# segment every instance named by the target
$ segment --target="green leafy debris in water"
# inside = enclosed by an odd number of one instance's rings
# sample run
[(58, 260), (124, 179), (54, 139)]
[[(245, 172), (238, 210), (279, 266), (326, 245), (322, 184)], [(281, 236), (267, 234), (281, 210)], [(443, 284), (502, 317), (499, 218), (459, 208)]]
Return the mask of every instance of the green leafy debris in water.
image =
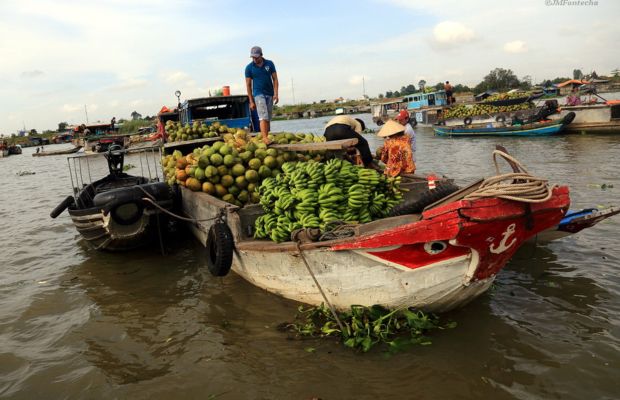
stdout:
[(295, 334), (298, 338), (315, 337), (335, 337), (340, 339), (345, 346), (365, 353), (378, 344), (385, 344), (390, 352), (398, 352), (406, 349), (414, 345), (428, 345), (432, 342), (426, 334), (432, 330), (456, 327), (456, 322), (452, 321), (442, 326), (437, 316), (433, 314), (427, 314), (407, 308), (402, 308), (390, 310), (378, 305), (368, 307), (356, 305), (350, 307), (350, 311), (339, 312), (338, 316), (343, 324), (345, 332), (342, 332), (337, 322), (328, 307), (322, 305), (314, 307), (310, 306), (306, 307), (300, 306), (294, 323), (280, 325), (284, 330)]
[(136, 166), (132, 164), (127, 164), (123, 166), (123, 171), (127, 171), (131, 169), (136, 168)]

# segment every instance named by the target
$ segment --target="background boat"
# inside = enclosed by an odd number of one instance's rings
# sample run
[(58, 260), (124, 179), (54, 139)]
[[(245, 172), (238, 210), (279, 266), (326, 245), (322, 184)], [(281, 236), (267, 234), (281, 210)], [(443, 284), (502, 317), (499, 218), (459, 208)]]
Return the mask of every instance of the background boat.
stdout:
[(574, 117), (575, 113), (569, 113), (563, 119), (554, 121), (546, 121), (520, 125), (507, 125), (503, 122), (499, 122), (486, 124), (478, 124), (454, 126), (444, 126), (438, 125), (432, 126), (436, 135), (443, 136), (547, 136), (559, 133), (564, 129), (566, 125), (570, 124)]

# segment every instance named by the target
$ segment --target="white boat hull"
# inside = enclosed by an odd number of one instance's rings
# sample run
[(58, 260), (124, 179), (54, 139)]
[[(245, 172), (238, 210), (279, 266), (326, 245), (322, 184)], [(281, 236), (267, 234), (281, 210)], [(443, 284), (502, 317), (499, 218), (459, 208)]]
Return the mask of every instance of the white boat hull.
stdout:
[[(303, 251), (303, 255), (330, 302), (338, 309), (347, 309), (352, 305), (370, 306), (378, 303), (389, 308), (408, 306), (429, 311), (444, 311), (463, 305), (486, 291), (493, 281), (494, 277), (472, 283), (469, 282), (468, 272), (473, 266), (471, 256), (461, 256), (422, 268), (414, 269), (399, 268), (375, 259), (366, 252), (358, 251), (335, 251), (322, 249), (310, 251)], [(247, 251), (236, 251), (232, 269), (249, 282), (270, 292), (286, 298), (313, 305), (318, 305), (325, 302), (300, 254), (275, 252)]]

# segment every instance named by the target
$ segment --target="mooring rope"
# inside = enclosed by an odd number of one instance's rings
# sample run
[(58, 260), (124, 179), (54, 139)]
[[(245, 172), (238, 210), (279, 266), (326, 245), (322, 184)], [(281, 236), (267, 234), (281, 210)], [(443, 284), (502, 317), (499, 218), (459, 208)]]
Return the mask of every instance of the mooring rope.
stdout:
[(164, 208), (151, 199), (146, 197), (141, 199), (142, 200), (148, 202), (161, 211), (173, 217), (184, 221), (196, 223), (201, 222), (214, 220), (219, 218), (219, 216), (214, 217), (205, 219), (196, 219), (183, 217), (168, 210)]
[(324, 300), (329, 307), (331, 312), (339, 326), (344, 337), (348, 336), (343, 324), (338, 316), (336, 311), (334, 307), (329, 300), (327, 296), (323, 290), (311, 268), (304, 255), (300, 247), (300, 241), (298, 240), (294, 243), (296, 243), (296, 248), (302, 259), (315, 284), (319, 290)]
[[(539, 203), (544, 202), (550, 199), (552, 195), (552, 188), (549, 187), (548, 180), (536, 177), (530, 174), (519, 161), (503, 151), (495, 150), (493, 153), (493, 158), (496, 169), (497, 175), (484, 180), (477, 190), (464, 197), (464, 200), (473, 200), (483, 198), (496, 197), (515, 201), (531, 203)], [(500, 174), (500, 171), (497, 158), (498, 154), (514, 166), (519, 171), (510, 173)]]

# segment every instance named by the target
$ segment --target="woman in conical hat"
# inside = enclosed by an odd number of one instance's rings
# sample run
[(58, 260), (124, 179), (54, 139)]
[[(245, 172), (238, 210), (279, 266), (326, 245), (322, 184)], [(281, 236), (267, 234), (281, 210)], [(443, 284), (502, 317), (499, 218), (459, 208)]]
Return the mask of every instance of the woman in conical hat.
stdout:
[(386, 166), (384, 173), (389, 176), (396, 176), (405, 173), (414, 173), (416, 168), (412, 156), (411, 140), (405, 133), (405, 127), (396, 121), (390, 120), (383, 125), (378, 134), (379, 137), (385, 138), (385, 142), (381, 152), (381, 160)]

